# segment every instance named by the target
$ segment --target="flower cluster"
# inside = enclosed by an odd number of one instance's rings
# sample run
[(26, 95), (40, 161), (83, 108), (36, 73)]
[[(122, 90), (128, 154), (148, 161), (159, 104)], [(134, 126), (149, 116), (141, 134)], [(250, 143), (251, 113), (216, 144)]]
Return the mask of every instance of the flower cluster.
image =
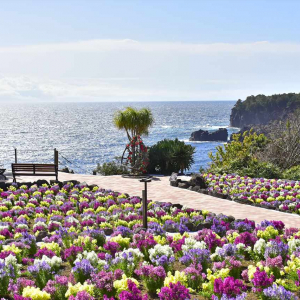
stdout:
[[(91, 300), (97, 299), (116, 300), (142, 300), (156, 298), (163, 300), (182, 300), (203, 297), (217, 300), (238, 299), (245, 299), (250, 292), (253, 297), (265, 299), (297, 299), (300, 283), (300, 230), (296, 228), (286, 228), (281, 221), (267, 220), (257, 224), (249, 220), (237, 220), (222, 214), (218, 215), (185, 207), (179, 207), (170, 203), (148, 201), (148, 229), (143, 228), (141, 199), (97, 187), (70, 183), (62, 186), (55, 184), (51, 186), (13, 186), (4, 191), (0, 190), (0, 294), (10, 299)], [(287, 189), (285, 197), (290, 196), (289, 192), (293, 190), (293, 197), (297, 199), (296, 184), (291, 188), (282, 183), (277, 187), (278, 181), (271, 182), (246, 178), (240, 179), (238, 188), (234, 184), (233, 177), (219, 177), (225, 188), (229, 183), (237, 189), (252, 184), (260, 187), (260, 193), (281, 193), (282, 188)], [(212, 186), (217, 177), (208, 177)]]
[[(271, 179), (243, 177), (231, 174), (217, 175), (207, 173), (203, 175), (205, 180), (208, 185), (208, 192), (221, 194), (229, 196), (231, 199), (243, 201), (249, 204), (253, 204), (272, 209), (278, 209), (281, 211), (300, 214), (300, 181), (295, 181), (279, 180)], [(247, 226), (239, 226), (239, 230), (245, 230)], [(278, 225), (285, 225), (279, 221)], [(284, 228), (276, 228), (281, 230)]]

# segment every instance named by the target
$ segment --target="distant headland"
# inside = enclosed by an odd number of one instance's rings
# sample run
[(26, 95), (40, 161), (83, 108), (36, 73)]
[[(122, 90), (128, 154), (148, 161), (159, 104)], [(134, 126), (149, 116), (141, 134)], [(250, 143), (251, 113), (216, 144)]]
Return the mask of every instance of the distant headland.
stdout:
[(239, 99), (236, 103), (231, 112), (230, 121), (230, 126), (239, 128), (248, 127), (252, 125), (265, 125), (273, 121), (282, 119), (286, 119), (288, 115), (292, 113), (296, 110), (300, 108), (300, 94), (292, 93), (286, 93), (284, 94), (277, 94), (269, 96), (262, 95), (252, 96), (247, 97), (245, 101)]

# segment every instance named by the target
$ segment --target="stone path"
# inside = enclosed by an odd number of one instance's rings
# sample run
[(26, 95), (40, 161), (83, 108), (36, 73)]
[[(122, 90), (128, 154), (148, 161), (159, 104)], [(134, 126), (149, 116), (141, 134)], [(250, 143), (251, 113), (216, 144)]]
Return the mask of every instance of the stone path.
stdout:
[[(280, 220), (284, 222), (287, 227), (295, 227), (300, 228), (300, 216), (280, 212), (241, 204), (231, 201), (221, 199), (191, 191), (170, 186), (169, 183), (169, 177), (156, 177), (148, 185), (148, 199), (159, 201), (163, 201), (181, 204), (196, 209), (207, 210), (217, 214), (222, 213), (243, 219), (246, 218), (259, 222), (266, 219), (269, 220)], [(127, 178), (123, 178), (120, 176), (99, 176), (75, 174), (59, 173), (59, 181), (76, 180), (81, 182), (85, 182), (89, 184), (96, 184), (101, 187), (107, 189), (111, 189), (115, 191), (127, 193), (132, 196), (141, 196), (144, 185), (137, 179)], [(21, 177), (16, 180), (19, 181), (33, 181), (37, 180), (37, 177)], [(43, 178), (48, 179), (53, 179), (53, 177)]]

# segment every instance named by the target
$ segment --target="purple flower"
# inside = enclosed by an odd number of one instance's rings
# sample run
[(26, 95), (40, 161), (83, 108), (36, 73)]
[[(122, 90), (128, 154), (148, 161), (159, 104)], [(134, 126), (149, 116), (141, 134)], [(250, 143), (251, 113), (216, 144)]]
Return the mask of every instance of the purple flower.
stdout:
[(46, 248), (42, 248), (44, 249), (39, 249), (37, 253), (33, 256), (37, 257), (42, 258), (44, 255), (50, 258), (54, 257), (56, 255), (53, 251)]
[(107, 241), (109, 242), (105, 242), (107, 243), (103, 245), (105, 246), (103, 246), (105, 250), (109, 251), (113, 257), (114, 257), (116, 253), (121, 247), (118, 243), (114, 242)]
[(77, 254), (83, 252), (83, 248), (78, 246), (72, 246), (69, 248), (65, 249), (64, 254), (64, 259), (69, 260), (72, 265), (75, 260), (77, 255)]
[(96, 271), (96, 269), (91, 265), (90, 261), (86, 259), (82, 259), (81, 261), (75, 263), (75, 265), (72, 269), (72, 271), (76, 280), (79, 282), (84, 283), (85, 280), (89, 278), (92, 273)]
[(204, 271), (209, 267), (207, 266), (211, 263), (210, 252), (210, 251), (206, 249), (191, 249), (187, 251), (186, 251), (179, 261), (183, 264), (188, 266), (192, 264), (195, 265), (201, 264), (201, 267), (202, 265)]
[(189, 292), (189, 290), (179, 282), (175, 283), (177, 284), (171, 283), (170, 283), (169, 287), (163, 287), (158, 295), (160, 300), (186, 300), (191, 298)]
[(148, 228), (147, 230), (148, 232), (153, 234), (154, 235), (165, 235), (165, 231), (164, 230), (158, 223), (154, 222), (149, 222), (148, 224)]
[(134, 272), (139, 276), (141, 276), (146, 287), (149, 292), (154, 293), (163, 286), (164, 278), (165, 280), (166, 274), (165, 269), (161, 266), (153, 267), (155, 266), (149, 265), (144, 265), (139, 269)]
[(274, 258), (280, 255), (285, 259), (288, 254), (289, 246), (281, 241), (279, 242), (273, 240), (273, 241), (269, 242), (271, 243), (271, 245), (266, 247), (265, 249), (265, 253), (264, 255), (265, 259), (269, 258), (267, 257)]
[(146, 295), (142, 295), (140, 290), (139, 290), (134, 282), (130, 280), (128, 280), (127, 283), (128, 287), (128, 291), (122, 291), (119, 295), (119, 299), (122, 300), (147, 300), (148, 298), (148, 296)]
[(296, 300), (299, 298), (292, 293), (293, 292), (288, 291), (282, 286), (278, 286), (275, 284), (272, 285), (272, 286), (265, 289), (263, 291), (264, 298), (270, 299), (291, 300)]
[(265, 288), (271, 286), (274, 280), (274, 276), (271, 276), (270, 279), (265, 271), (260, 271), (258, 267), (255, 273), (254, 272), (254, 277), (251, 281), (253, 284), (254, 285), (253, 290), (255, 292), (262, 292), (263, 288)]
[(241, 280), (237, 279), (235, 279), (232, 277), (228, 277), (223, 280), (220, 278), (215, 279), (214, 284), (214, 293), (216, 293), (220, 295), (224, 295), (232, 297), (236, 297), (237, 295), (241, 295), (243, 291), (246, 291), (246, 287)]
[(236, 238), (234, 242), (236, 245), (240, 243), (242, 243), (246, 246), (250, 246), (253, 247), (257, 240), (257, 238), (252, 234), (248, 232), (243, 232)]
[(75, 297), (72, 294), (69, 298), (69, 300), (95, 300), (95, 298), (93, 297), (85, 291), (80, 291), (80, 293), (79, 291)]

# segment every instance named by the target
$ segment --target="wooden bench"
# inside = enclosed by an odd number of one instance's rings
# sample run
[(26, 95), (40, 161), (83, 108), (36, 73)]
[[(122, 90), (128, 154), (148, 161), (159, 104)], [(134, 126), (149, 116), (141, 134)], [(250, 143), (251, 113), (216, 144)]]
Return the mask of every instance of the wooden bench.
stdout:
[(13, 182), (16, 182), (16, 176), (55, 176), (57, 181), (58, 179), (58, 166), (54, 164), (31, 164), (27, 163), (25, 164), (17, 163), (13, 163), (12, 166)]

